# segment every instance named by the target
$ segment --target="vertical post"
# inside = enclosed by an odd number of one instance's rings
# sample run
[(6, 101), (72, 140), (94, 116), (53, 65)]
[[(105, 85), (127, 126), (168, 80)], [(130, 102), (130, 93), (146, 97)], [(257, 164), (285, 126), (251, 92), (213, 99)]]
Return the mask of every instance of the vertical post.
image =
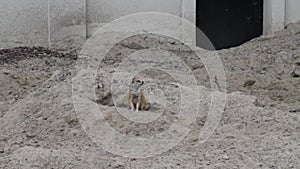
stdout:
[(285, 25), (285, 12), (286, 0), (264, 0), (264, 13), (263, 30), (264, 34), (272, 33), (281, 30), (283, 30)]
[(300, 1), (298, 0), (286, 0), (286, 12), (285, 25), (287, 25), (291, 23), (299, 22), (300, 20)]
[(88, 11), (88, 3), (87, 5), (88, 1), (86, 0), (84, 0), (84, 7), (85, 21), (85, 38), (88, 38), (88, 22), (87, 24), (88, 18), (87, 19), (88, 15), (87, 17)]
[(182, 21), (182, 40), (186, 43), (192, 45), (196, 45), (196, 4), (196, 0), (182, 0), (182, 19), (183, 19), (189, 22), (194, 25), (195, 25), (195, 27), (188, 26), (186, 22)]
[(180, 17), (182, 21), (181, 20), (180, 33), (180, 40), (183, 41), (184, 41), (184, 34), (183, 36), (184, 32), (183, 27), (184, 22), (183, 21), (184, 17), (184, 13), (183, 0), (180, 0), (180, 8), (181, 6), (180, 11), (181, 9), (180, 13)]
[(48, 5), (48, 9), (47, 9), (48, 11), (47, 15), (48, 13), (48, 19), (47, 17), (48, 23), (48, 48), (51, 48), (51, 17), (50, 16), (51, 14), (50, 9), (51, 11), (50, 6), (50, 0), (48, 0), (47, 5)]

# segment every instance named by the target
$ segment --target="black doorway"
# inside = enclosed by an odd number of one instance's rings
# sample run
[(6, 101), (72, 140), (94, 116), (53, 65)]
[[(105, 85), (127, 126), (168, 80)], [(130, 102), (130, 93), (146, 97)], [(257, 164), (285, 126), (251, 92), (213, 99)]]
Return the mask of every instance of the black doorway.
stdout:
[[(236, 46), (240, 45), (249, 40), (262, 34), (263, 26), (263, 0), (196, 0), (196, 25), (210, 40), (215, 49), (222, 49)], [(210, 45), (206, 43), (200, 32), (197, 31), (197, 46), (207, 49), (211, 49)]]

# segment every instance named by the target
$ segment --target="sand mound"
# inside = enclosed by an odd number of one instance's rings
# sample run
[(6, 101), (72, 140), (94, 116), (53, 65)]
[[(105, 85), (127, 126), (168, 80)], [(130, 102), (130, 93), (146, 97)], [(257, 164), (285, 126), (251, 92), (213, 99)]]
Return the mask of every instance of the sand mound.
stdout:
[[(110, 89), (111, 78), (115, 72), (115, 68), (123, 57), (140, 49), (146, 49), (158, 44), (180, 57), (189, 65), (196, 79), (202, 99), (200, 114), (192, 125), (187, 127), (192, 131), (176, 147), (160, 155), (144, 159), (124, 158), (107, 152), (95, 144), (83, 130), (74, 108), (72, 96), (72, 78), (76, 76), (78, 72), (74, 69), (77, 58), (76, 52), (68, 53), (62, 53), (57, 50), (38, 47), (5, 49), (0, 51), (0, 164), (1, 168), (159, 168), (163, 166), (167, 168), (264, 168), (296, 168), (300, 166), (299, 161), (300, 124), (299, 120), (300, 106), (300, 33), (293, 28), (292, 32), (290, 29), (273, 35), (263, 36), (236, 48), (223, 50), (218, 52), (225, 68), (227, 83), (228, 95), (225, 110), (216, 130), (209, 140), (203, 144), (199, 144), (198, 136), (207, 119), (210, 100), (212, 94), (210, 82), (205, 68), (201, 62), (195, 62), (193, 53), (181, 44), (162, 37), (149, 36), (145, 38), (145, 35), (137, 36), (122, 42), (115, 47), (100, 66), (101, 70), (92, 86), (96, 91), (96, 97), (88, 100), (98, 105), (100, 109), (105, 112), (104, 120), (119, 133), (134, 137), (152, 137), (168, 129), (178, 118), (178, 87), (168, 75), (155, 71), (141, 73), (147, 83), (160, 84), (168, 96), (167, 104), (169, 109), (162, 113), (164, 98), (157, 97), (153, 99), (153, 108), (144, 114), (151, 113), (156, 117), (154, 121), (147, 123), (137, 123), (129, 120), (117, 112), (114, 106), (118, 107), (128, 115), (126, 105), (122, 103), (122, 93), (115, 93)], [(115, 81), (116, 88), (125, 86), (126, 81)], [(166, 65), (179, 68), (181, 63), (175, 61)], [(147, 64), (155, 64), (155, 57)], [(99, 119), (99, 124), (105, 123)], [(116, 103), (112, 100), (116, 96)]]

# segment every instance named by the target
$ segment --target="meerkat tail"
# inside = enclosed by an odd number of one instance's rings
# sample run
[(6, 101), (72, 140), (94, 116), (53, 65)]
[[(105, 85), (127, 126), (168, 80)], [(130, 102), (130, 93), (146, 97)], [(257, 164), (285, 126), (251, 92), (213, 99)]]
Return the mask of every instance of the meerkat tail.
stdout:
[(151, 103), (147, 103), (145, 107), (145, 111), (148, 111), (151, 107)]

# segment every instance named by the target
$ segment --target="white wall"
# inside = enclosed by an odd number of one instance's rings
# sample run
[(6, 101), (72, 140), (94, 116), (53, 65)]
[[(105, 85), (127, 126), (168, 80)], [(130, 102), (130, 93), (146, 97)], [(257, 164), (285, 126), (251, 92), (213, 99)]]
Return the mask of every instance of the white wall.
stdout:
[(0, 48), (7, 48), (25, 45), (32, 46), (36, 45), (41, 46), (49, 46), (57, 41), (63, 40), (68, 37), (73, 36), (77, 36), (86, 37), (85, 9), (85, 0), (14, 0), (1, 0), (0, 3)]
[[(77, 36), (84, 38), (88, 35), (92, 35), (99, 27), (122, 16), (139, 12), (159, 12), (172, 14), (183, 18), (195, 24), (196, 4), (196, 0), (0, 0), (0, 48), (4, 48), (25, 45), (35, 45), (48, 46), (52, 43), (63, 40), (68, 37)], [(285, 25), (300, 20), (300, 0), (264, 0), (264, 33), (271, 33), (283, 29)], [(195, 39), (195, 30), (187, 30), (187, 26), (183, 24), (180, 26), (185, 33), (182, 35), (184, 40), (193, 43)]]
[(66, 38), (74, 36), (80, 36), (83, 38), (87, 37), (86, 36), (86, 19), (85, 0), (49, 0), (49, 27), (50, 31), (49, 34), (50, 42), (53, 43), (64, 40)]
[(48, 6), (47, 0), (1, 0), (0, 3), (0, 48), (4, 48), (17, 46), (24, 45), (38, 45), (47, 46), (48, 42), (48, 37), (47, 10)]
[(276, 31), (284, 29), (285, 23), (285, 0), (264, 0), (263, 19), (263, 32), (264, 34), (276, 32)]
[(89, 36), (95, 32), (99, 27), (106, 23), (110, 22), (123, 16), (135, 13), (146, 12), (159, 12), (172, 14), (177, 16), (181, 16), (182, 2), (185, 0), (87, 0), (87, 5), (88, 21), (87, 19), (88, 25), (88, 34)]
[(285, 23), (287, 24), (296, 22), (300, 21), (300, 0), (286, 0), (286, 12)]

